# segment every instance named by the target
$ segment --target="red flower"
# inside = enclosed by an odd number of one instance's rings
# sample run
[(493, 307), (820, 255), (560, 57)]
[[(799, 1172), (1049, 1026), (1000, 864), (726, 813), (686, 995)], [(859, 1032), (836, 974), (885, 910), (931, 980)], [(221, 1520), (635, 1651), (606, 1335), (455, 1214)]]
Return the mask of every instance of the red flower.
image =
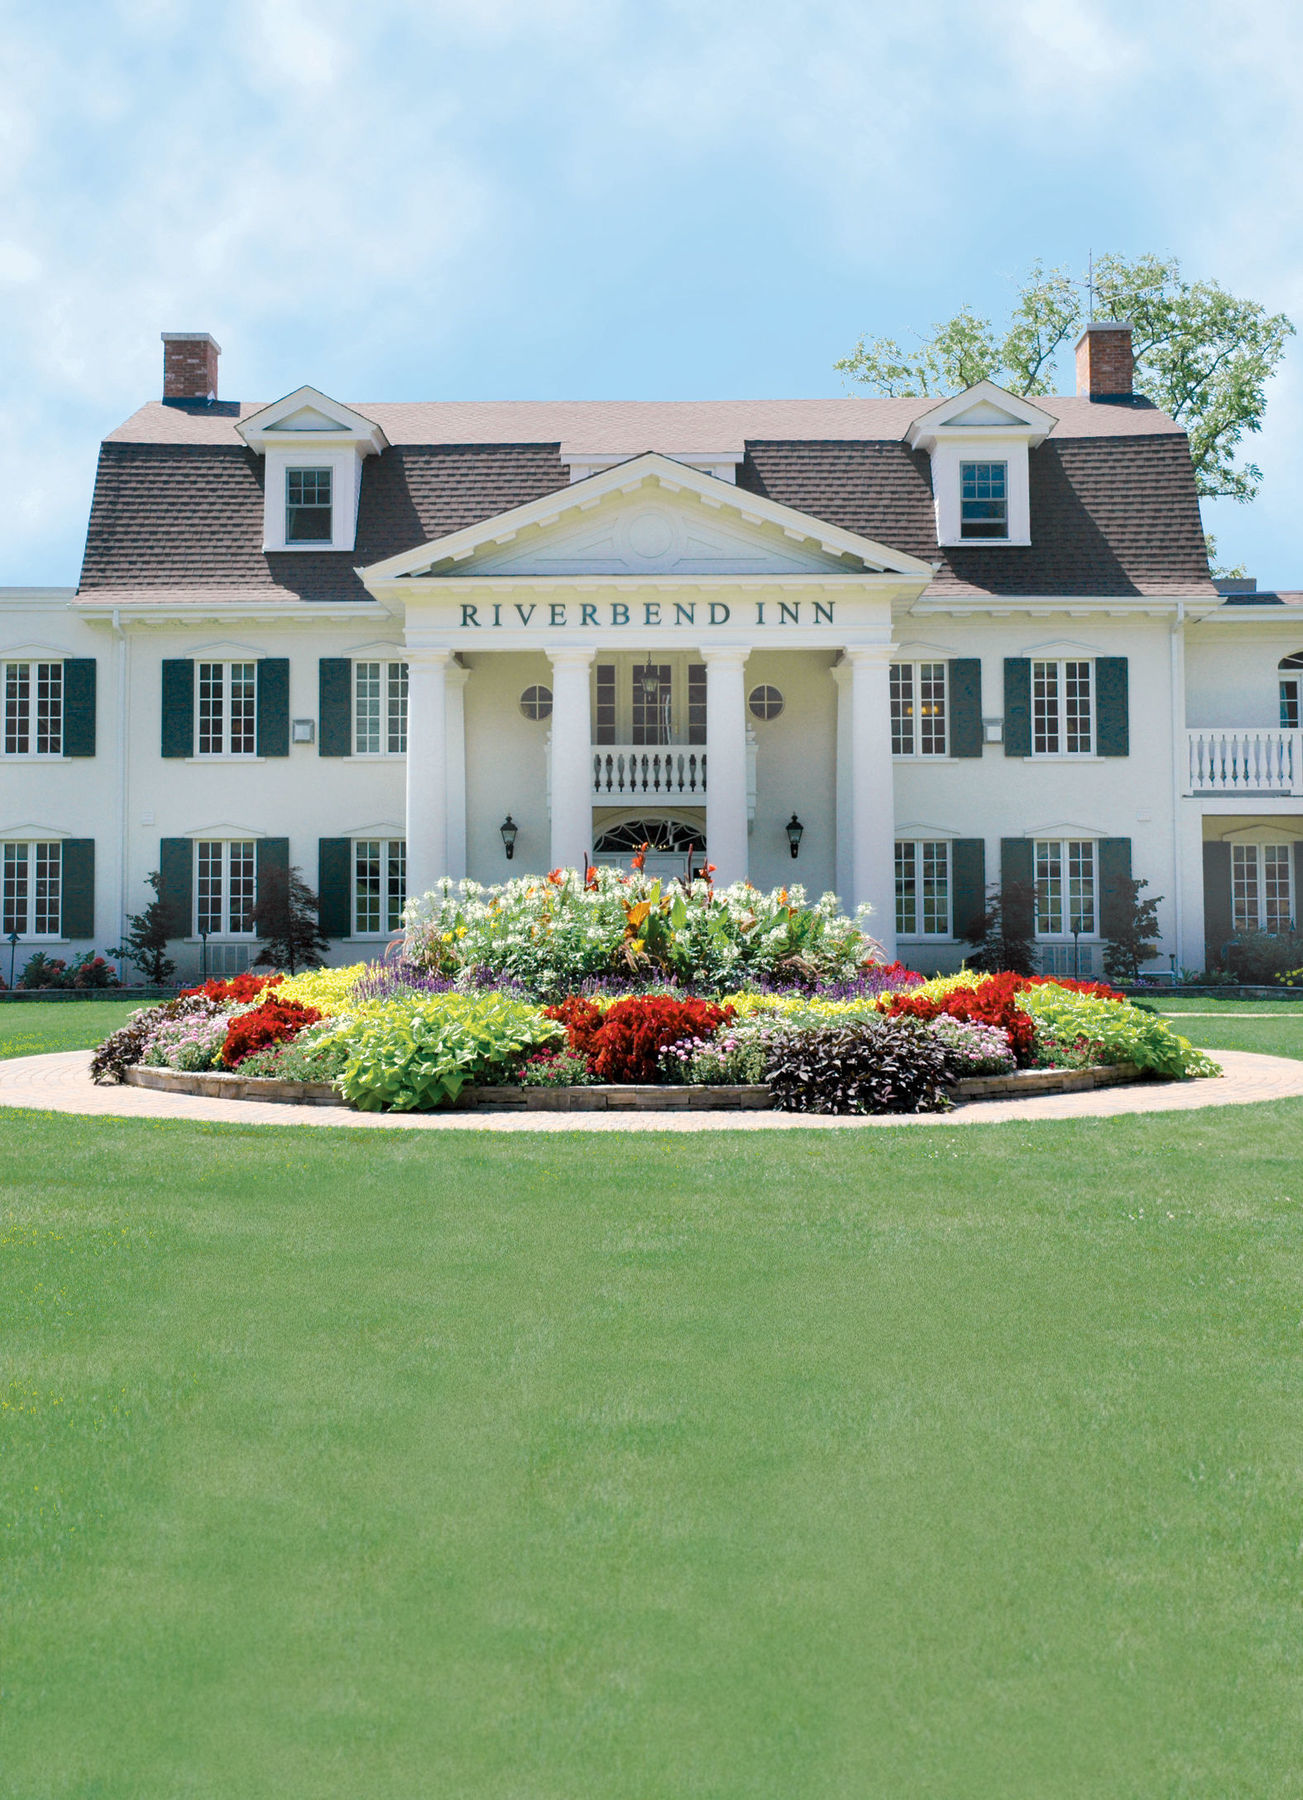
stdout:
[(927, 1021), (944, 1014), (958, 1019), (1000, 1027), (1008, 1034), (1011, 1047), (1019, 1064), (1024, 1065), (1032, 1054), (1034, 1030), (1031, 1018), (1017, 1003), (1017, 992), (1029, 985), (1028, 978), (1007, 972), (985, 978), (973, 988), (957, 988), (940, 999), (898, 993), (891, 997), (886, 1008), (887, 1017), (911, 1017)]
[(640, 847), (638, 853), (631, 859), (631, 868), (637, 872), (642, 872), (645, 865), (646, 854), (650, 846), (646, 841)]
[(185, 996), (202, 994), (206, 997), (218, 1002), (232, 1001), (238, 1003), (245, 1003), (256, 999), (260, 993), (283, 982), (285, 978), (283, 974), (257, 975), (245, 972), (226, 980), (211, 977), (201, 986), (182, 991)]
[(281, 1001), (271, 998), (264, 1001), (258, 1008), (231, 1021), (222, 1051), (222, 1063), (231, 1070), (247, 1057), (271, 1043), (287, 1041), (295, 1037), (307, 1026), (318, 1022), (323, 1015), (315, 1009), (293, 1001)]
[(545, 1015), (565, 1025), (570, 1046), (576, 1053), (588, 1057), (591, 1051), (593, 1040), (602, 1023), (603, 1017), (601, 1010), (589, 999), (572, 995), (558, 1005), (544, 1008)]
[(549, 872), (546, 878), (549, 883), (555, 885), (561, 885), (564, 880), (564, 871), (559, 867)]

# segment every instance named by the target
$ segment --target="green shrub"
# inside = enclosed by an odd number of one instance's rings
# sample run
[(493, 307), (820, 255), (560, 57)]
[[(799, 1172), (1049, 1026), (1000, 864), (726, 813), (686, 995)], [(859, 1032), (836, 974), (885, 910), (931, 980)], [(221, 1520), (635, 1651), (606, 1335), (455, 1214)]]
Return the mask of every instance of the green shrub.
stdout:
[(1295, 969), (1303, 960), (1303, 934), (1292, 932), (1254, 932), (1240, 934), (1227, 945), (1225, 955), (1227, 967), (1238, 981), (1250, 985), (1270, 985), (1279, 977)]
[(1035, 1023), (1038, 1046), (1043, 1041), (1047, 1050), (1060, 1049), (1082, 1040), (1097, 1048), (1098, 1060), (1105, 1063), (1133, 1063), (1143, 1070), (1169, 1077), (1213, 1075), (1221, 1072), (1216, 1064), (1151, 1012), (1123, 1002), (1110, 1000), (1050, 983), (1024, 989), (1018, 998)]
[(449, 993), (396, 998), (369, 1005), (340, 1027), (335, 1040), (343, 1044), (347, 1058), (338, 1085), (347, 1099), (362, 1110), (427, 1110), (455, 1101), (464, 1086), (487, 1077), (501, 1079), (505, 1070), (514, 1068), (528, 1051), (565, 1038), (564, 1027), (546, 1018), (540, 1009), (495, 993), (474, 996)]

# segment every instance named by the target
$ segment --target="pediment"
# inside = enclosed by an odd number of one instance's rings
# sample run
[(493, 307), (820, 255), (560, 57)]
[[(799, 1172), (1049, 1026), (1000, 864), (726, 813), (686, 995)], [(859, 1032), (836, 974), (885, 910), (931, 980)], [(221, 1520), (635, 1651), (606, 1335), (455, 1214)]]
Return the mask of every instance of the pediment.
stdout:
[(907, 440), (911, 446), (931, 452), (940, 437), (1015, 433), (1033, 447), (1041, 442), (1054, 427), (1055, 419), (1032, 402), (984, 380), (920, 413), (908, 429)]
[(324, 440), (341, 446), (352, 445), (364, 454), (385, 448), (387, 441), (381, 428), (372, 420), (309, 386), (304, 386), (243, 420), (236, 426), (239, 433), (252, 448), (263, 451), (279, 442), (309, 439)]
[(561, 491), (362, 571), (368, 582), (430, 576), (453, 579), (475, 576), (597, 576), (822, 575), (887, 571), (930, 579), (931, 567), (919, 560), (650, 452)]

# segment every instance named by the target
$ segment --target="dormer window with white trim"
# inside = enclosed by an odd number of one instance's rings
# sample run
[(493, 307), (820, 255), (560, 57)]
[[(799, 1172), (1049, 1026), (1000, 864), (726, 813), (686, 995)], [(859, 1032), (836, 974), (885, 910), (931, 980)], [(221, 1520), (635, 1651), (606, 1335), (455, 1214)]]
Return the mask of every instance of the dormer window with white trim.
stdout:
[(1008, 464), (1004, 461), (965, 461), (960, 464), (961, 496), (961, 536), (966, 539), (1008, 539)]
[(984, 543), (1023, 547), (1031, 543), (1029, 452), (1041, 444), (1057, 422), (1050, 413), (985, 381), (932, 407), (913, 421), (905, 435), (909, 446), (929, 455), (938, 545), (977, 548)]
[(360, 414), (307, 386), (239, 422), (237, 430), (253, 450), (264, 457), (264, 552), (353, 551), (354, 546), (364, 458), (382, 453), (388, 442), (380, 427)]
[(287, 468), (285, 478), (286, 484), (285, 540), (287, 544), (330, 544), (332, 537), (332, 471), (329, 467)]

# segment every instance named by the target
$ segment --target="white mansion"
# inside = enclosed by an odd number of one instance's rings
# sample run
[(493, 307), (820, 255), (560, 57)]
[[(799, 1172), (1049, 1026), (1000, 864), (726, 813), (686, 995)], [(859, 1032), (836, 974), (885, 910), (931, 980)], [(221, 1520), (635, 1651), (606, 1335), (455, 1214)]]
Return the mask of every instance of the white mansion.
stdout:
[(1076, 396), (1027, 402), (985, 383), (952, 398), (675, 403), (340, 403), (307, 386), (268, 406), (218, 400), (218, 347), (206, 333), (164, 333), (164, 390), (103, 442), (79, 588), (0, 591), (4, 718), (0, 789), (4, 937), (63, 955), (117, 943), (155, 868), (176, 920), (181, 969), (243, 967), (260, 873), (291, 863), (316, 887), (338, 960), (374, 955), (393, 933), (405, 899), (446, 875), (486, 881), (653, 848), (649, 868), (715, 864), (718, 880), (834, 888), (848, 907), (868, 901), (885, 945), (924, 970), (955, 965), (990, 884), (1035, 881), (1035, 930), (1046, 969), (1096, 971), (1118, 877), (1130, 871), (1162, 896), (1163, 955), (1199, 967), (1237, 930), (1286, 924), (1295, 914), (1303, 838), (1302, 599), (1209, 580), (1186, 436), (1132, 390), (1129, 327), (1105, 322), (1082, 335)]

